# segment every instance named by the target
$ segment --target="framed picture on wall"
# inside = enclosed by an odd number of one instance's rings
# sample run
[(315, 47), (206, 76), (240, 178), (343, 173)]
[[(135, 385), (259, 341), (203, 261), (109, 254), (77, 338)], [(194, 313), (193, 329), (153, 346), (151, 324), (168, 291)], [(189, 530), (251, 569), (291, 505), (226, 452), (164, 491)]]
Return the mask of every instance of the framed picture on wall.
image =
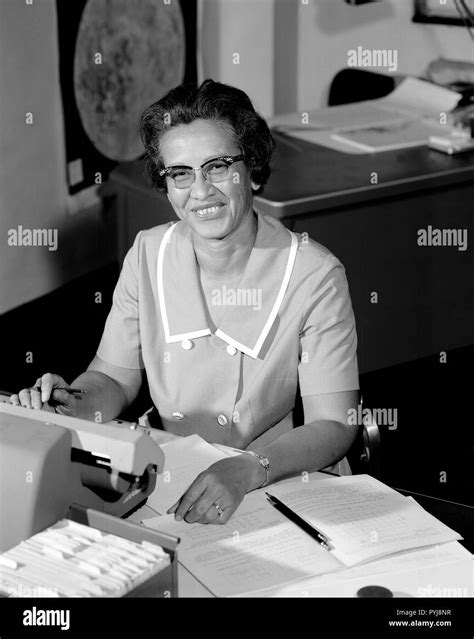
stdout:
[(413, 22), (424, 23), (433, 23), (438, 24), (466, 26), (474, 28), (474, 0), (414, 0), (414, 11)]
[(68, 188), (71, 195), (93, 185), (103, 183), (117, 163), (136, 160), (144, 153), (139, 134), (139, 118), (144, 109), (164, 95), (167, 91), (183, 82), (197, 83), (196, 26), (197, 0), (171, 0), (167, 2), (147, 0), (56, 0), (59, 50), (59, 66), (64, 122)]

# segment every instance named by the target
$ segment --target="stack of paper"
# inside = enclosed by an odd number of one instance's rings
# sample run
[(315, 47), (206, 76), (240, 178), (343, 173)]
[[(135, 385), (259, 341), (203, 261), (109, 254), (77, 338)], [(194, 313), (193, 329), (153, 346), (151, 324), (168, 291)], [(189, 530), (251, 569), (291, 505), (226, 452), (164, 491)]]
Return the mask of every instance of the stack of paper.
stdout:
[(315, 575), (342, 569), (341, 563), (314, 540), (273, 508), (261, 493), (250, 493), (244, 500), (239, 508), (225, 525), (207, 525), (176, 522), (172, 514), (143, 521), (144, 525), (180, 537), (178, 557), (181, 564), (217, 596), (234, 596), (289, 583)]
[(367, 475), (314, 480), (307, 483), (295, 482), (269, 486), (267, 492), (278, 498), (328, 538), (333, 550), (325, 550), (316, 540), (293, 523), (271, 505), (262, 492), (250, 493), (228, 522), (222, 526), (190, 524), (184, 521), (175, 522), (173, 515), (144, 520), (145, 525), (180, 537), (179, 560), (192, 574), (217, 596), (233, 596), (254, 593), (293, 583), (319, 575), (334, 572), (381, 557), (405, 550), (446, 543), (462, 537), (434, 518), (415, 503)]
[(451, 90), (414, 77), (407, 77), (388, 95), (382, 98), (335, 106), (314, 110), (309, 110), (307, 122), (301, 123), (301, 114), (284, 114), (276, 116), (271, 120), (271, 125), (274, 130), (290, 136), (348, 153), (359, 154), (408, 147), (426, 145), (431, 135), (467, 137), (469, 133), (463, 133), (451, 125), (440, 122), (440, 114), (451, 112), (462, 97), (460, 93)]
[(416, 120), (408, 120), (403, 122), (378, 125), (368, 128), (346, 130), (336, 134), (332, 134), (332, 139), (349, 145), (366, 152), (380, 152), (425, 145), (431, 136), (451, 137), (455, 141), (465, 137), (462, 134), (456, 135), (444, 125)]
[(442, 543), (462, 538), (455, 532), (424, 510), (416, 503), (368, 475), (357, 475), (347, 477), (333, 478), (302, 485), (291, 485), (269, 487), (268, 493), (277, 497), (294, 511), (327, 537), (334, 548), (332, 554), (346, 566), (351, 566), (370, 560), (404, 550)]

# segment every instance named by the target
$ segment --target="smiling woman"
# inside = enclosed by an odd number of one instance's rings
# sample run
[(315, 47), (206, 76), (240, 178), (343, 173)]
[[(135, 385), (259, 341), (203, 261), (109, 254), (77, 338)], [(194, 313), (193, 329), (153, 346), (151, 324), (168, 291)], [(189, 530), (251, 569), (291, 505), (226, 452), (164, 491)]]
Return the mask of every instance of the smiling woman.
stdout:
[[(168, 185), (168, 198), (178, 217), (188, 223), (199, 237), (210, 239), (222, 239), (238, 229), (245, 219), (252, 221), (252, 188), (256, 189), (261, 185), (256, 185), (251, 179), (233, 136), (223, 127), (209, 120), (199, 119), (191, 123), (179, 125), (164, 133), (160, 142), (160, 154), (167, 166), (160, 173), (165, 174)], [(191, 166), (185, 166), (185, 161), (191, 162)]]
[[(235, 446), (246, 452), (217, 462), (199, 475), (170, 511), (189, 522), (226, 523), (248, 492), (284, 477), (327, 468), (350, 473), (345, 457), (359, 427), (348, 419), (358, 402), (357, 336), (344, 267), (325, 247), (258, 213), (253, 209), (253, 194), (261, 191), (270, 174), (269, 162), (275, 145), (267, 125), (242, 90), (207, 79), (200, 87), (178, 86), (144, 111), (140, 131), (147, 155), (147, 171), (154, 186), (165, 191), (179, 221), (139, 232), (126, 257), (97, 354), (87, 370), (72, 383), (88, 392), (80, 402), (63, 388), (69, 387), (60, 376), (47, 374), (37, 380), (34, 389), (24, 389), (11, 400), (29, 407), (47, 409), (94, 419), (99, 411), (103, 422), (117, 416), (137, 395), (145, 369), (154, 405), (158, 408), (164, 429), (180, 435), (200, 434), (207, 441)], [(298, 387), (303, 400), (304, 424), (293, 424), (292, 414)]]

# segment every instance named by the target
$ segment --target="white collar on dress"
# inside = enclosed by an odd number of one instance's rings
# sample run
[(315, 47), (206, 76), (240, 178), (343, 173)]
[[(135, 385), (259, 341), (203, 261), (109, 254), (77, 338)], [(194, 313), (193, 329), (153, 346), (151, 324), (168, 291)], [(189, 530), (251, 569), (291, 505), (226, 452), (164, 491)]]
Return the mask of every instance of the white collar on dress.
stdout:
[[(234, 301), (251, 300), (260, 291), (261, 308), (257, 309), (247, 304), (233, 305), (231, 294), (222, 283), (222, 300), (226, 309), (215, 335), (231, 346), (253, 358), (257, 358), (277, 316), (290, 280), (296, 257), (298, 241), (295, 235), (275, 220), (258, 214), (258, 228), (254, 246), (243, 275), (234, 293)], [(186, 222), (180, 221), (167, 228), (159, 248), (157, 264), (157, 279), (158, 301), (165, 335), (166, 343), (182, 342), (211, 335), (201, 289), (198, 266), (192, 242), (191, 230)]]

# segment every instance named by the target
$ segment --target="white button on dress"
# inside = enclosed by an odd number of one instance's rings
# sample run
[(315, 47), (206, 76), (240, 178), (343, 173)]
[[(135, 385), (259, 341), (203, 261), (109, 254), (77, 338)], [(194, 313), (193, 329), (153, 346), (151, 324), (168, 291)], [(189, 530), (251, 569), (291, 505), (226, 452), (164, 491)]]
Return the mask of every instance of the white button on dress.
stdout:
[(227, 425), (228, 421), (225, 415), (224, 414), (220, 414), (217, 418), (219, 425), (223, 426)]
[(232, 356), (233, 356), (237, 353), (237, 349), (233, 346), (232, 345), (228, 345), (226, 349), (228, 354)]
[(192, 341), (188, 340), (183, 340), (181, 343), (181, 345), (184, 350), (188, 350), (192, 349), (193, 344)]

